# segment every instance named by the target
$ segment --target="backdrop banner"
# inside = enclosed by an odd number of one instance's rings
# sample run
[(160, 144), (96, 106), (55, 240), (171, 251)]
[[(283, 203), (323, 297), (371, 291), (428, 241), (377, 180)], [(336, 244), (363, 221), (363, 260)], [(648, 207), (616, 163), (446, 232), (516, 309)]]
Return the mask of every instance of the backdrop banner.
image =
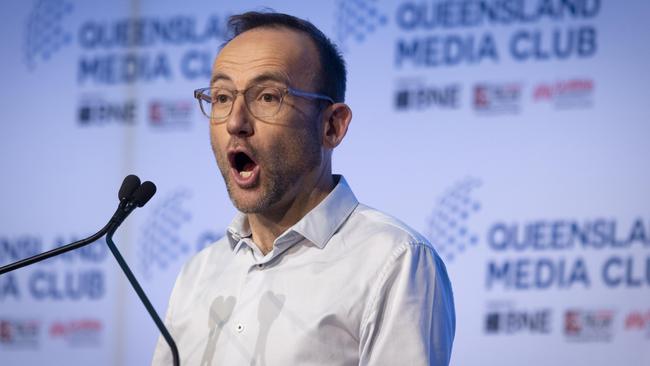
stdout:
[[(29, 0), (0, 3), (2, 45), (0, 135), (2, 183), (0, 221), (0, 266), (81, 238), (101, 229), (117, 206), (117, 191), (124, 176), (132, 173), (158, 184), (158, 193), (145, 207), (134, 212), (114, 239), (162, 317), (180, 266), (192, 255), (220, 238), (235, 213), (210, 149), (207, 119), (202, 115), (191, 91), (208, 85), (213, 60), (226, 38), (226, 18), (241, 11), (271, 9), (309, 19), (339, 45), (348, 65), (348, 103), (355, 113), (347, 138), (334, 154), (333, 171), (344, 175), (361, 201), (395, 216), (427, 236), (446, 263), (454, 289), (457, 314), (457, 330), (452, 365), (649, 365), (650, 359), (650, 117), (646, 90), (650, 84), (649, 1), (640, 0), (446, 0), (206, 1), (129, 1)], [(0, 277), (0, 364), (148, 365), (159, 333), (102, 240), (82, 249)]]

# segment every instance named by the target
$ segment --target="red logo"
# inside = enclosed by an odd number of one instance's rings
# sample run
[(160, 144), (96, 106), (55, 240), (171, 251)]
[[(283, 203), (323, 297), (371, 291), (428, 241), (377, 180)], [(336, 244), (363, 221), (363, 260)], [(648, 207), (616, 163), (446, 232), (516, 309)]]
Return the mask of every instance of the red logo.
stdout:
[(26, 347), (34, 347), (38, 346), (40, 330), (40, 321), (33, 319), (0, 319), (0, 344), (8, 346), (21, 348)]
[(100, 336), (103, 329), (103, 325), (101, 321), (94, 319), (78, 319), (80, 320), (58, 321), (52, 323), (49, 329), (49, 334), (52, 339), (64, 339), (68, 344), (77, 346), (82, 345), (100, 345)]
[(650, 330), (650, 309), (644, 312), (640, 311), (634, 311), (628, 314), (625, 319), (625, 330)]
[(563, 80), (551, 83), (541, 83), (534, 88), (533, 95), (533, 101), (538, 102), (548, 102), (558, 107), (578, 107), (591, 106), (594, 88), (594, 81), (590, 79), (580, 78), (575, 79)]
[(158, 128), (180, 128), (184, 129), (191, 127), (192, 117), (192, 113), (195, 106), (191, 101), (185, 100), (155, 100), (150, 102), (149, 107), (149, 121), (151, 126)]
[(473, 104), (476, 111), (492, 113), (511, 113), (518, 112), (522, 87), (520, 83), (503, 83), (499, 84), (493, 83), (482, 83), (474, 86), (473, 99)]
[(568, 340), (575, 341), (609, 341), (613, 335), (613, 326), (614, 310), (570, 310), (566, 311), (564, 321), (564, 333)]

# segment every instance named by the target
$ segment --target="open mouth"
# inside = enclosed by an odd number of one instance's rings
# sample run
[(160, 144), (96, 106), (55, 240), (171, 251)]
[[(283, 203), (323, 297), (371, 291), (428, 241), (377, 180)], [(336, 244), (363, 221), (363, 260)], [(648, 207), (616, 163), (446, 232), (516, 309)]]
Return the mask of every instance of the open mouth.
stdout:
[(229, 159), (231, 166), (241, 178), (246, 179), (252, 176), (257, 164), (247, 153), (240, 151), (229, 154)]

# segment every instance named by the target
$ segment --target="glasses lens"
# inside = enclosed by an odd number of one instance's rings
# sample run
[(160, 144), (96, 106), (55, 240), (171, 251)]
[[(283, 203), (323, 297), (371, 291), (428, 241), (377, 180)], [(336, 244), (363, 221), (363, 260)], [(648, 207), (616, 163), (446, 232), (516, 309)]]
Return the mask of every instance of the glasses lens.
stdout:
[(233, 103), (235, 97), (232, 91), (222, 88), (212, 88), (207, 91), (210, 102), (210, 107), (205, 111), (209, 111), (211, 119), (221, 120), (225, 119), (230, 113)]
[(282, 90), (276, 87), (264, 86), (253, 86), (246, 91), (245, 98), (247, 104), (250, 111), (255, 117), (262, 118), (271, 117), (277, 114), (281, 107), (284, 94)]

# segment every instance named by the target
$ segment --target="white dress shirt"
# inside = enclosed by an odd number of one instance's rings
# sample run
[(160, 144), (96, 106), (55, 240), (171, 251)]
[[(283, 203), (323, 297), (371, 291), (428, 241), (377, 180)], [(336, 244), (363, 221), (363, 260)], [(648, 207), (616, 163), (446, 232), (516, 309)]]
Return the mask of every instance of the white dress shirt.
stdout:
[[(251, 232), (245, 215), (239, 214), (227, 229), (226, 236), (197, 254), (182, 269), (172, 293), (166, 318), (166, 324), (179, 349), (182, 365), (328, 365), (448, 365), (455, 329), (455, 316), (451, 286), (443, 263), (426, 239), (396, 219), (359, 203), (343, 177), (335, 176), (339, 183), (320, 204), (276, 239), (272, 250), (264, 256), (251, 239)], [(172, 365), (171, 352), (161, 336), (155, 350), (152, 365)]]

